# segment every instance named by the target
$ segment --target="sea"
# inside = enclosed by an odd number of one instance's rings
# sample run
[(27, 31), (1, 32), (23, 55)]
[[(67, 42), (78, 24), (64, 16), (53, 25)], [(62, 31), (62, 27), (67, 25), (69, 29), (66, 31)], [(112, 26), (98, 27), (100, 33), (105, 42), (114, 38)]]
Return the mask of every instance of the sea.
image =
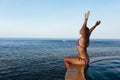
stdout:
[[(0, 80), (64, 80), (65, 76), (66, 70), (63, 60), (65, 57), (78, 56), (78, 53), (76, 47), (76, 43), (77, 39), (50, 39), (28, 38), (0, 38)], [(90, 61), (89, 66), (87, 70), (86, 76), (86, 80), (120, 80), (120, 40), (118, 39), (91, 39), (90, 42), (90, 44), (87, 50), (88, 50), (88, 54), (90, 58)]]

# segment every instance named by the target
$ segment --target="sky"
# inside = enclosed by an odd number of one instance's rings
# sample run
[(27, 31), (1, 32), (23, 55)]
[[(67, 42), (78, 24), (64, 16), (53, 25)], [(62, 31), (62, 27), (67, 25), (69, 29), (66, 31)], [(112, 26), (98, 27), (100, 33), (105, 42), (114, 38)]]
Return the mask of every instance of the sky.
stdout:
[(101, 20), (101, 24), (94, 30), (91, 36), (92, 39), (120, 39), (120, 14), (120, 0), (0, 0), (0, 38), (80, 38), (79, 31), (84, 21), (84, 15), (89, 9), (90, 11), (90, 16), (88, 20), (88, 24), (87, 25), (89, 28), (93, 26), (97, 20)]

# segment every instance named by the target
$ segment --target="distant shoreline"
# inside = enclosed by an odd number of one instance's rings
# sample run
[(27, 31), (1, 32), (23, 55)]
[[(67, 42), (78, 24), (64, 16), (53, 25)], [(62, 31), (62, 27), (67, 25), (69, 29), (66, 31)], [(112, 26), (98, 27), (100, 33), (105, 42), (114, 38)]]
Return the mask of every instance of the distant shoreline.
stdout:
[[(78, 38), (0, 38), (0, 40), (78, 40)], [(102, 41), (100, 40), (105, 41), (120, 41), (120, 39), (91, 39), (89, 40), (96, 41)]]

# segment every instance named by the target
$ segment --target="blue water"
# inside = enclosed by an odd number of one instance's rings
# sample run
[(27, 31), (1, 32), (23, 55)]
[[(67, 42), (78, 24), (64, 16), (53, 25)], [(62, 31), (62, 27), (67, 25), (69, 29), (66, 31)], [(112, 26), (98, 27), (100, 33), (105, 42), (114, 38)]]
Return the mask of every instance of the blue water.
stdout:
[[(70, 40), (58, 39), (54, 40), (53, 38), (52, 40), (46, 39), (48, 40), (42, 39), (0, 39), (0, 80), (64, 80), (64, 76), (66, 71), (63, 61), (64, 56), (65, 57), (72, 56), (77, 56), (76, 44), (76, 40)], [(91, 40), (90, 45), (88, 49), (88, 51), (90, 58), (90, 64), (86, 74), (87, 78), (87, 80), (120, 80), (120, 40)]]

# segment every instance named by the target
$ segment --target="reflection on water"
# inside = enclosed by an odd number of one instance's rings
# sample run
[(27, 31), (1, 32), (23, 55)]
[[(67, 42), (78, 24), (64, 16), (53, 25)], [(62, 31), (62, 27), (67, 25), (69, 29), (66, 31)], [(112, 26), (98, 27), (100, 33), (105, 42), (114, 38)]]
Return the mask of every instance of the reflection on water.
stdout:
[(93, 61), (92, 60), (87, 71), (86, 72), (86, 76), (87, 78), (85, 79), (90, 80), (97, 80), (95, 79), (100, 80), (119, 80), (120, 78), (119, 74), (120, 76), (120, 64), (119, 66), (120, 62), (120, 59), (118, 55), (117, 57), (115, 56), (111, 57), (100, 57), (99, 59), (99, 57), (95, 59), (95, 57)]

